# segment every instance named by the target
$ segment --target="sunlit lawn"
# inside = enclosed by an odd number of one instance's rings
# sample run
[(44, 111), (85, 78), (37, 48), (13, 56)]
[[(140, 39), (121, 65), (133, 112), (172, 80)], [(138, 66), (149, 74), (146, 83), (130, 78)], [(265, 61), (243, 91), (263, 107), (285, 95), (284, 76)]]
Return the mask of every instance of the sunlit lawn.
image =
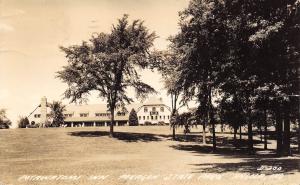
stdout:
[[(262, 165), (275, 166), (282, 166), (282, 171), (265, 171), (261, 173), (270, 178), (266, 181), (270, 184), (291, 184), (300, 183), (300, 160), (298, 156), (282, 158), (276, 158), (271, 150), (266, 152), (259, 149), (262, 145), (259, 140), (255, 141), (258, 155), (249, 157), (244, 151), (234, 151), (231, 143), (232, 135), (217, 133), (219, 149), (217, 153), (211, 153), (211, 144), (202, 145), (199, 127), (192, 129), (192, 134), (186, 138), (182, 134), (182, 128), (176, 131), (181, 135), (177, 141), (172, 141), (170, 135), (171, 131), (169, 126), (155, 126), (141, 127), (115, 127), (116, 137), (111, 139), (108, 135), (108, 127), (86, 128), (64, 128), (0, 130), (0, 181), (4, 184), (171, 184), (184, 182), (168, 175), (193, 174), (191, 181), (186, 179), (185, 183), (194, 184), (229, 184), (263, 184), (262, 179), (234, 179), (232, 175), (241, 174), (254, 174), (258, 175), (262, 172), (256, 169)], [(57, 175), (77, 175), (82, 177), (78, 180), (74, 181), (61, 180), (53, 181), (49, 180), (39, 181), (33, 181), (17, 180), (24, 175), (40, 175), (44, 176)], [(131, 180), (120, 179), (119, 177), (124, 174), (135, 175), (159, 175), (156, 180), (139, 179)], [(223, 175), (221, 179), (210, 179), (202, 176), (207, 173)], [(88, 180), (92, 175), (110, 175), (104, 180)], [(272, 179), (272, 174), (284, 174), (282, 179)], [(274, 141), (270, 141), (269, 147), (275, 149)]]

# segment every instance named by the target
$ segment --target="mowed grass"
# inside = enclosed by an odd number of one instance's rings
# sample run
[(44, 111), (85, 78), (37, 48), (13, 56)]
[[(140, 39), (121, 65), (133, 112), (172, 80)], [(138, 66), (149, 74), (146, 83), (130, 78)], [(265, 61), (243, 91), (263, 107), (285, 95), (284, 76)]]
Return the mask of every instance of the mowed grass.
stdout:
[[(172, 184), (176, 183), (199, 184), (234, 184), (238, 183), (249, 184), (263, 184), (262, 179), (233, 179), (232, 176), (238, 174), (264, 174), (271, 178), (273, 174), (284, 174), (282, 179), (269, 178), (267, 182), (274, 184), (290, 184), (299, 182), (300, 161), (298, 156), (283, 158), (277, 158), (271, 154), (271, 150), (265, 155), (260, 155), (248, 156), (242, 152), (238, 153), (230, 148), (231, 135), (227, 134), (218, 135), (219, 152), (215, 154), (211, 153), (211, 144), (202, 145), (200, 141), (202, 137), (199, 130), (194, 128), (191, 135), (186, 139), (182, 134), (182, 129), (178, 129), (177, 133), (181, 134), (179, 141), (171, 141), (171, 129), (167, 126), (154, 126), (140, 127), (115, 127), (116, 137), (111, 139), (108, 134), (109, 127), (83, 128), (61, 128), (0, 130), (0, 184), (123, 184)], [(52, 175), (81, 176), (79, 180), (74, 181), (58, 180), (31, 181), (17, 180), (24, 175), (33, 175), (48, 176)], [(278, 165), (283, 167), (283, 171), (277, 172), (272, 171), (262, 172), (256, 169), (261, 165)], [(138, 177), (134, 179), (123, 179), (119, 176), (126, 175), (159, 175), (156, 180), (142, 179)], [(89, 180), (90, 176), (109, 175), (105, 180)], [(221, 179), (213, 179), (209, 176), (205, 177), (205, 173), (224, 175)], [(186, 174), (193, 174), (192, 178), (188, 180), (181, 179), (177, 176)], [(256, 146), (259, 148), (261, 144), (257, 142)]]

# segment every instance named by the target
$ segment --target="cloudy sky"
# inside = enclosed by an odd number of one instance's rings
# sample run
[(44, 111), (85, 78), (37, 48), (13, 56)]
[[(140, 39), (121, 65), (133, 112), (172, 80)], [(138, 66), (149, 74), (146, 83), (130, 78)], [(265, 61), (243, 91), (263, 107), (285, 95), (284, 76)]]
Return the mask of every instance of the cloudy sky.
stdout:
[[(79, 43), (83, 40), (87, 40), (95, 32), (109, 32), (116, 19), (121, 17), (125, 13), (130, 15), (130, 19), (141, 19), (145, 21), (145, 25), (152, 31), (155, 31), (159, 37), (155, 42), (155, 48), (160, 49), (166, 48), (167, 44), (166, 37), (173, 35), (178, 31), (178, 11), (183, 10), (188, 4), (188, 0), (87, 0), (83, 1), (75, 0), (0, 0), (0, 108), (6, 108), (9, 118), (14, 122), (21, 116), (26, 116), (38, 105), (41, 97), (46, 96), (49, 101), (63, 99), (62, 95), (67, 86), (59, 80), (55, 78), (55, 74), (66, 62), (64, 55), (58, 48), (60, 46), (66, 46)], [(169, 100), (162, 89), (161, 80), (159, 75), (146, 71), (143, 75), (144, 80), (149, 83), (159, 91), (165, 102), (169, 104)], [(100, 99), (92, 95), (90, 99), (89, 103), (100, 103)], [(66, 104), (69, 101), (63, 100)]]

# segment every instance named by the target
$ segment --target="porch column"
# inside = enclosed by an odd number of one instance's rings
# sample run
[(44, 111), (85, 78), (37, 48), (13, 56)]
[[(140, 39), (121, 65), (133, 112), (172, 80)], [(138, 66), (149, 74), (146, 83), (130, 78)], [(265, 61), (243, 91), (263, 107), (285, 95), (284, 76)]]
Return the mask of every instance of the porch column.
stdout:
[(128, 122), (127, 120), (126, 125), (129, 126), (129, 121)]
[(105, 128), (107, 126), (107, 122), (105, 122), (104, 124)]
[(96, 127), (96, 122), (95, 123), (94, 121), (93, 126)]
[(82, 123), (82, 127), (85, 127), (85, 123), (83, 121)]
[(71, 127), (74, 127), (74, 125), (72, 121), (71, 123)]
[(118, 121), (116, 121), (116, 126), (118, 126)]

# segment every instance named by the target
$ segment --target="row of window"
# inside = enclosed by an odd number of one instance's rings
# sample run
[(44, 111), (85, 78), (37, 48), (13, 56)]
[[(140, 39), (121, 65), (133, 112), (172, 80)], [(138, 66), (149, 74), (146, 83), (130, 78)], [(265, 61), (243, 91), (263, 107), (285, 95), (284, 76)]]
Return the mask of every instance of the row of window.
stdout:
[[(108, 117), (112, 114), (109, 113), (95, 113), (95, 117)], [(80, 117), (87, 117), (90, 115), (87, 113), (80, 113)], [(117, 116), (125, 116), (125, 113), (121, 113), (119, 112), (118, 111)]]
[[(95, 113), (95, 117), (109, 117), (110, 115), (110, 113)], [(87, 117), (90, 115), (87, 113), (80, 113), (79, 116), (82, 117)], [(41, 116), (41, 114), (36, 114), (35, 113), (34, 118), (40, 118)], [(65, 117), (73, 117), (73, 114), (64, 114)], [(117, 113), (117, 116), (125, 116), (125, 113)], [(46, 115), (49, 116), (49, 114)]]
[(110, 113), (96, 113), (95, 116), (98, 117), (106, 117), (110, 116)]
[[(143, 120), (150, 120), (148, 119), (154, 120), (158, 120), (158, 116), (139, 116), (138, 119), (141, 120), (142, 120), (143, 117)], [(166, 118), (166, 116), (159, 116), (159, 119), (162, 120), (162, 119), (165, 120)], [(169, 119), (169, 116), (167, 116), (167, 119)]]
[[(34, 118), (40, 118), (41, 116), (41, 114), (36, 114), (35, 113)], [(49, 115), (51, 114), (47, 114), (47, 117), (51, 116)]]
[[(144, 112), (148, 112), (148, 107), (144, 107)], [(152, 112), (156, 112), (156, 107), (152, 107)], [(164, 112), (164, 107), (160, 107), (160, 112)]]

